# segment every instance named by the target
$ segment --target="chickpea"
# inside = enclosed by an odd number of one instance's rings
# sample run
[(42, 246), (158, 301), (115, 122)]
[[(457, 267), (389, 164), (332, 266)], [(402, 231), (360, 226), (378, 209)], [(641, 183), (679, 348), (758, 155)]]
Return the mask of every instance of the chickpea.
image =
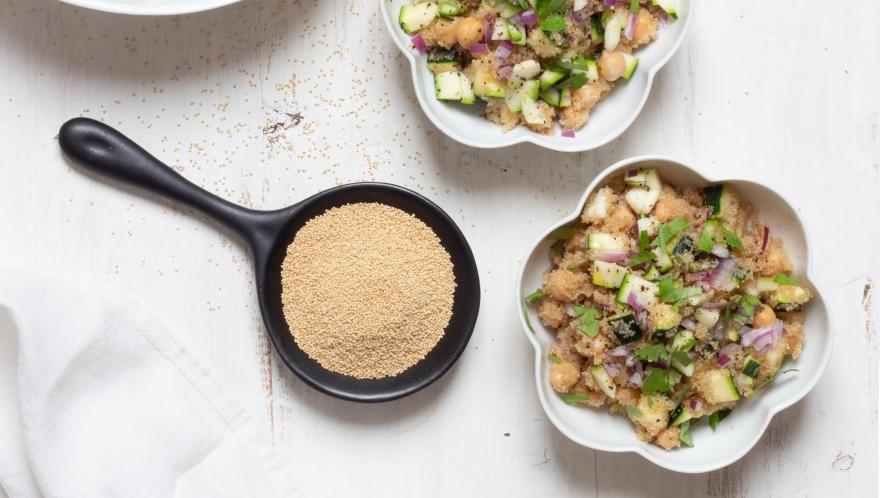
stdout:
[(644, 45), (655, 39), (658, 27), (658, 21), (649, 13), (645, 9), (641, 9), (636, 19), (633, 31), (633, 40), (634, 46)]
[(567, 392), (573, 385), (577, 383), (580, 378), (580, 369), (576, 364), (567, 362), (556, 364), (552, 364), (550, 372), (550, 383), (554, 390), (558, 392)]
[(598, 62), (599, 69), (602, 77), (609, 82), (615, 81), (621, 77), (626, 70), (626, 62), (622, 54), (618, 52), (604, 52)]
[(456, 37), (458, 42), (463, 48), (468, 49), (473, 45), (479, 43), (483, 38), (483, 23), (475, 18), (468, 17), (458, 20), (456, 28)]
[(776, 321), (776, 317), (775, 313), (771, 307), (767, 306), (763, 306), (761, 310), (755, 314), (753, 321), (753, 328), (761, 328), (773, 325)]

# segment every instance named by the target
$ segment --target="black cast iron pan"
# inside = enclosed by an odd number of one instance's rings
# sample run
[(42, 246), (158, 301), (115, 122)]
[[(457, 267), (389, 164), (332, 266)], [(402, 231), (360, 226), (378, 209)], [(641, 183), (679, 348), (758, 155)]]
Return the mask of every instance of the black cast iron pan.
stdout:
[[(398, 186), (381, 183), (355, 183), (329, 189), (289, 207), (273, 211), (260, 211), (244, 208), (213, 195), (190, 182), (111, 127), (89, 118), (75, 118), (65, 123), (60, 130), (59, 141), (62, 151), (75, 164), (91, 171), (144, 189), (207, 214), (239, 235), (250, 249), (254, 263), (259, 302), (266, 329), (278, 354), (287, 366), (309, 385), (327, 394), (344, 399), (363, 402), (389, 401), (414, 393), (439, 378), (454, 364), (468, 343), (478, 315), (480, 291), (477, 267), (468, 243), (451, 218), (435, 204), (419, 194)], [(452, 317), (443, 338), (425, 359), (398, 376), (376, 380), (360, 380), (326, 370), (304, 353), (294, 341), (282, 312), (281, 295), (281, 265), (288, 246), (298, 229), (310, 219), (333, 207), (356, 202), (377, 202), (396, 207), (417, 217), (433, 229), (451, 256), (457, 287), (455, 292)]]

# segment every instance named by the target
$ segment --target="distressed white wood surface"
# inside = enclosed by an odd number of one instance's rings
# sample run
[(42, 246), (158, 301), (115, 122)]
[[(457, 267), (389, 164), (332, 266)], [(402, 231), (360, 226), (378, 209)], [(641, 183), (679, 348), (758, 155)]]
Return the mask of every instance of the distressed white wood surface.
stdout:
[[(880, 55), (876, 35), (880, 6), (875, 0), (849, 1), (846, 10), (796, 2), (701, 2), (690, 38), (660, 75), (645, 110), (626, 135), (594, 153), (566, 155), (527, 146), (495, 151), (470, 150), (443, 137), (422, 115), (415, 102), (408, 69), (385, 32), (375, 0), (251, 0), (214, 12), (170, 18), (129, 18), (80, 10), (49, 0), (0, 0), (0, 264), (27, 266), (113, 285), (145, 300), (165, 315), (273, 433), (276, 446), (290, 452), (289, 472), (307, 496), (683, 496), (877, 496), (877, 327), (877, 248), (880, 243)], [(519, 330), (512, 304), (513, 272), (527, 244), (542, 228), (568, 212), (594, 174), (619, 158), (642, 153), (668, 154), (702, 166), (711, 176), (733, 175), (771, 184), (795, 203), (811, 229), (817, 274), (833, 310), (838, 335), (829, 369), (808, 398), (778, 416), (756, 448), (737, 464), (712, 474), (689, 476), (662, 471), (637, 456), (600, 453), (571, 444), (545, 420), (532, 387), (529, 346)], [(333, 400), (306, 387), (279, 364), (261, 328), (249, 260), (240, 243), (198, 216), (74, 171), (61, 159), (54, 136), (63, 120), (78, 115), (94, 116), (118, 127), (196, 183), (227, 198), (257, 208), (278, 208), (338, 183), (367, 179), (395, 182), (429, 195), (456, 219), (473, 246), (483, 282), (483, 306), (473, 341), (457, 366), (435, 386), (405, 400), (373, 407)]]

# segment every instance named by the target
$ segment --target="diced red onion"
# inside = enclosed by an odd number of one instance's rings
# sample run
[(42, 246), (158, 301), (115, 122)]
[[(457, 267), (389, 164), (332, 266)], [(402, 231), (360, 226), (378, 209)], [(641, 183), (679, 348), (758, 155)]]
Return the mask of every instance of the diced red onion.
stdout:
[(517, 13), (507, 19), (508, 22), (517, 26), (521, 26), (523, 25), (521, 15), (521, 13)]
[(606, 353), (607, 355), (615, 357), (624, 357), (629, 355), (629, 350), (624, 346), (619, 346), (611, 350)]
[(701, 402), (697, 399), (695, 398), (690, 400), (690, 408), (695, 411), (696, 411), (700, 410), (701, 406)]
[(497, 76), (501, 79), (508, 79), (511, 75), (513, 66), (509, 65), (506, 65), (497, 67), (495, 72)]
[(577, 11), (572, 12), (572, 17), (574, 21), (580, 24), (585, 24), (589, 17), (589, 13), (587, 8), (584, 8)]
[(469, 48), (472, 53), (482, 53), (488, 51), (488, 45), (484, 43), (480, 43), (472, 45)]
[(618, 4), (620, 0), (604, 0), (604, 2), (605, 6), (610, 7), (612, 7)]
[[(751, 329), (745, 326), (740, 329), (741, 343), (744, 347), (754, 345), (758, 340), (767, 335), (772, 333), (772, 327), (764, 327), (755, 329)], [(757, 346), (756, 349), (760, 349)]]
[(512, 54), (514, 47), (512, 43), (508, 40), (503, 40), (495, 50), (495, 55), (497, 59), (504, 60)]
[(628, 260), (628, 254), (623, 252), (609, 251), (605, 251), (594, 254), (594, 258), (606, 262), (622, 262)]
[(713, 338), (721, 340), (720, 339), (722, 338), (723, 328), (724, 327), (723, 320), (719, 319), (716, 323), (712, 330)]
[(627, 298), (627, 303), (638, 313), (644, 309), (642, 304), (635, 292), (631, 292)]
[(730, 256), (730, 252), (727, 247), (721, 244), (716, 244), (711, 251), (712, 254), (720, 258), (727, 258)]
[(633, 177), (637, 175), (638, 173), (638, 169), (628, 169), (626, 172), (626, 177)]
[(520, 13), (520, 17), (523, 24), (528, 27), (532, 27), (538, 24), (539, 20), (538, 16), (534, 10), (529, 9)]
[(637, 15), (630, 13), (629, 17), (629, 21), (625, 30), (625, 35), (627, 39), (632, 40), (633, 38), (635, 25)]
[(732, 259), (722, 259), (709, 277), (707, 281), (712, 287), (717, 289), (722, 288), (726, 288), (731, 282), (736, 265)]
[(659, 360), (651, 364), (659, 368), (668, 368), (668, 363), (666, 359), (659, 359)]
[(575, 138), (575, 130), (571, 129), (566, 129), (561, 132), (561, 136), (568, 138)]
[(734, 343), (730, 343), (721, 347), (718, 354), (724, 355), (729, 357), (733, 357), (739, 349), (739, 345)]
[(614, 363), (604, 363), (603, 366), (610, 377), (615, 377), (621, 372), (623, 368), (621, 365)]
[(729, 356), (723, 355), (718, 355), (720, 356), (716, 359), (716, 363), (721, 367), (725, 367), (728, 363), (729, 364), (731, 360)]
[(496, 16), (493, 12), (488, 12), (484, 17), (484, 24), (483, 28), (484, 32), (484, 42), (488, 45), (491, 41), (491, 37)]
[(637, 388), (641, 387), (643, 383), (643, 374), (639, 372), (635, 372), (630, 376), (629, 380), (629, 384)]
[(427, 50), (427, 46), (421, 34), (414, 36), (411, 40), (413, 46), (419, 53), (423, 53)]
[(680, 325), (686, 329), (688, 330), (692, 330), (696, 329), (697, 325), (697, 323), (693, 318), (689, 317), (686, 317), (681, 320)]
[(764, 226), (763, 232), (762, 243), (760, 251), (762, 255), (766, 249), (767, 245), (769, 241), (769, 228), (768, 226)]

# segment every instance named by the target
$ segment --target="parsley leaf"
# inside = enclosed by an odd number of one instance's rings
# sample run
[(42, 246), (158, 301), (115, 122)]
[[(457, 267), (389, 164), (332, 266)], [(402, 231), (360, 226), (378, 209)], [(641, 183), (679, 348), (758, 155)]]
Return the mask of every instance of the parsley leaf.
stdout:
[(656, 344), (651, 346), (641, 348), (636, 350), (635, 353), (636, 358), (644, 361), (655, 362), (661, 358), (665, 359), (669, 359), (669, 354), (666, 350), (664, 344)]
[(642, 230), (639, 234), (639, 244), (640, 252), (644, 252), (648, 250), (649, 246), (649, 236), (647, 230)]
[(680, 427), (680, 432), (679, 439), (684, 446), (693, 447), (693, 443), (692, 434), (690, 430), (690, 420), (683, 423)]
[(587, 60), (582, 55), (578, 55), (574, 60), (560, 58), (553, 62), (550, 66), (555, 66), (562, 69), (569, 70), (588, 70)]
[(563, 362), (562, 358), (557, 355), (553, 353), (548, 353), (548, 358), (551, 362), (555, 364), (559, 364), (563, 363)]
[(587, 77), (585, 73), (579, 72), (574, 72), (569, 78), (567, 82), (568, 86), (572, 89), (577, 89), (583, 87), (587, 82)]
[(638, 407), (634, 406), (627, 406), (626, 409), (627, 414), (634, 417), (639, 418), (643, 417), (643, 413)]
[(643, 392), (658, 392), (667, 393), (671, 391), (669, 372), (667, 369), (654, 368), (644, 382), (642, 388)]
[(552, 231), (547, 237), (548, 240), (568, 240), (572, 238), (575, 232), (574, 228), (570, 226), (562, 226)]
[(735, 233), (725, 227), (722, 227), (723, 233), (725, 240), (730, 247), (738, 251), (743, 252), (743, 246), (741, 240), (737, 237)]
[(565, 28), (567, 24), (564, 16), (558, 14), (554, 14), (545, 18), (540, 24), (541, 29), (545, 31), (552, 32), (557, 32), (561, 31)]
[(530, 304), (534, 304), (542, 298), (544, 297), (544, 295), (543, 290), (539, 288), (535, 291), (527, 296), (525, 300)]
[(686, 299), (700, 294), (703, 292), (697, 287), (678, 287), (672, 277), (666, 276), (659, 283), (659, 288), (658, 295), (662, 301), (668, 304), (680, 305)]
[(635, 14), (638, 13), (640, 4), (639, 0), (631, 0), (630, 7), (630, 11)]
[(664, 250), (669, 240), (682, 231), (688, 228), (691, 224), (682, 217), (676, 217), (664, 225), (661, 225), (656, 238), (652, 241), (651, 246), (663, 248)]
[(749, 317), (753, 317), (755, 312), (755, 307), (761, 304), (759, 299), (749, 294), (743, 294), (740, 299), (740, 304), (743, 310)]
[(733, 410), (726, 408), (717, 411), (711, 414), (709, 420), (709, 424), (713, 431), (715, 431), (719, 423), (725, 419), (731, 412)]
[(774, 276), (773, 281), (784, 285), (797, 286), (799, 285), (798, 281), (787, 275), (783, 274), (778, 275)]
[(586, 402), (589, 398), (588, 394), (582, 393), (572, 393), (568, 394), (562, 394), (561, 398), (565, 403), (570, 405), (574, 405)]
[(568, 4), (568, 0), (536, 0), (535, 5), (536, 11), (540, 19), (544, 19), (552, 15), (563, 13), (567, 8)]
[(599, 323), (597, 320), (600, 314), (598, 309), (590, 307), (585, 307), (575, 306), (575, 311), (580, 317), (580, 322), (577, 329), (589, 337), (593, 338), (597, 336), (599, 332)]
[(657, 258), (656, 254), (652, 252), (643, 252), (628, 261), (627, 265), (631, 267), (637, 266), (649, 261), (653, 260)]

